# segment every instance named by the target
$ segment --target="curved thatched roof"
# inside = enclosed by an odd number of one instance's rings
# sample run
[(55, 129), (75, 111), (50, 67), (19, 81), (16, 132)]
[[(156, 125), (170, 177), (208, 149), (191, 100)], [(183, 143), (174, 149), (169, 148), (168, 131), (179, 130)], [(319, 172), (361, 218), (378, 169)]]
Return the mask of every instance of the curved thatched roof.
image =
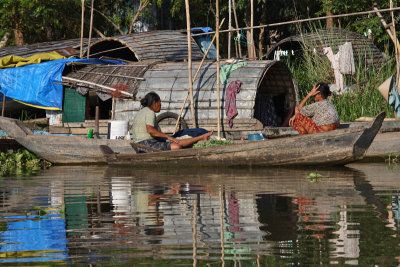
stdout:
[[(133, 61), (160, 60), (171, 61), (182, 61), (188, 58), (188, 54), (187, 37), (185, 32), (177, 31), (149, 31), (151, 32), (134, 33), (127, 35), (103, 38), (95, 42), (90, 45), (90, 57), (104, 57), (118, 58)], [(202, 53), (200, 49), (192, 38), (192, 60), (202, 60)]]
[(350, 42), (352, 43), (355, 60), (361, 60), (369, 64), (381, 62), (383, 59), (383, 55), (371, 40), (357, 33), (337, 28), (331, 28), (327, 29), (320, 29), (315, 32), (288, 37), (273, 45), (267, 52), (266, 57), (270, 59), (274, 58), (274, 53), (277, 49), (288, 50), (301, 50), (304, 46), (313, 49), (322, 54), (322, 49), (325, 47), (332, 47), (333, 52), (337, 54), (338, 47), (346, 42)]
[[(77, 55), (79, 56), (80, 44), (80, 38), (76, 39), (73, 39), (57, 41), (39, 43), (21, 46), (16, 46), (1, 48), (0, 51), (0, 58), (5, 56), (14, 55), (24, 57), (28, 57), (35, 54), (56, 51), (62, 55), (67, 57)], [(88, 38), (84, 38), (84, 46), (87, 46), (88, 42)], [(91, 40), (93, 42), (97, 40), (97, 38)]]
[[(115, 87), (122, 84), (129, 88), (130, 92), (134, 93), (135, 100), (142, 98), (150, 91), (154, 91), (159, 94), (163, 102), (163, 111), (169, 111), (179, 114), (181, 108), (188, 91), (188, 73), (187, 64), (183, 62), (153, 63), (139, 62), (125, 65), (103, 66), (84, 66), (76, 72), (64, 73), (64, 76), (111, 87)], [(280, 119), (284, 117), (290, 109), (296, 105), (297, 100), (297, 93), (290, 70), (282, 63), (278, 61), (257, 61), (247, 61), (247, 65), (232, 72), (225, 86), (221, 84), (221, 106), (224, 107), (225, 92), (230, 81), (241, 80), (243, 84), (236, 100), (236, 105), (239, 112), (235, 123), (236, 131), (240, 121), (243, 129), (247, 127), (258, 125), (258, 129), (262, 129), (264, 123), (262, 117), (265, 115), (264, 108), (269, 109), (262, 104), (257, 105), (257, 101), (264, 101), (266, 96), (272, 102)], [(216, 74), (217, 66), (216, 61), (207, 61), (201, 68), (198, 78), (193, 85), (195, 105), (199, 127), (210, 124), (215, 124), (217, 116), (217, 78)], [(115, 119), (120, 120), (131, 120), (140, 109), (139, 101), (120, 99), (116, 102)], [(187, 106), (184, 113), (184, 118), (190, 121), (191, 115)], [(199, 62), (193, 62), (193, 76), (199, 65)], [(80, 86), (76, 84), (68, 84), (74, 87)], [(257, 120), (263, 122), (260, 124)]]

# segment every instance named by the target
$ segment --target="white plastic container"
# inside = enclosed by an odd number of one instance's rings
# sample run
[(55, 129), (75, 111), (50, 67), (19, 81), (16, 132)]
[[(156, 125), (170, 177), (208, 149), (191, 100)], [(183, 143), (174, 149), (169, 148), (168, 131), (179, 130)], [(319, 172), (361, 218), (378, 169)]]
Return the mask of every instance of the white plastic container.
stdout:
[(129, 135), (128, 122), (129, 121), (111, 121), (109, 122), (108, 123), (108, 130), (107, 139), (114, 139), (123, 140)]

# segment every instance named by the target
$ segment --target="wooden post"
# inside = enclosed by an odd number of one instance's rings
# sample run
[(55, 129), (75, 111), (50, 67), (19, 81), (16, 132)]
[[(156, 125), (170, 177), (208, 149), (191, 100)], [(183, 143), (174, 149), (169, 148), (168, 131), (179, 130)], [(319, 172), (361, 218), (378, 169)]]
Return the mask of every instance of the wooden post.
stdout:
[(216, 0), (216, 37), (217, 67), (217, 78), (216, 76), (217, 82), (217, 128), (218, 138), (221, 138), (221, 104), (220, 97), (221, 99), (220, 92), (220, 60), (219, 41), (219, 0)]
[[(239, 31), (239, 26), (237, 17), (236, 10), (235, 0), (232, 0), (232, 3), (234, 16), (236, 27), (237, 34), (239, 37), (240, 32)], [(242, 58), (242, 54), (241, 49), (240, 40), (238, 40), (237, 46), (238, 48), (239, 58)]]
[(2, 117), (4, 117), (5, 109), (6, 97), (3, 93), (2, 111), (1, 114)]
[(251, 0), (251, 26), (250, 35), (251, 43), (250, 47), (251, 53), (251, 57), (249, 58), (254, 59), (256, 57), (255, 54), (254, 34), (254, 1), (255, 0)]
[(93, 24), (93, 14), (94, 4), (94, 0), (92, 0), (91, 3), (91, 14), (90, 21), (89, 38), (87, 52), (87, 58), (91, 57), (90, 56), (90, 47), (92, 34)]
[[(228, 59), (232, 58), (231, 57), (231, 46), (232, 32), (229, 32), (228, 35)], [(228, 7), (229, 5), (229, 23), (228, 28), (231, 29), (232, 29), (232, 16), (231, 12), (232, 14), (231, 8), (232, 10), (231, 3), (232, 0), (228, 0), (229, 2)]]
[(263, 37), (265, 29), (266, 28), (262, 28), (260, 29), (259, 42), (258, 46), (259, 52), (258, 58), (261, 59), (263, 56), (263, 45), (262, 40), (263, 42)]
[(84, 5), (85, 0), (82, 0), (81, 15), (81, 31), (80, 48), (80, 58), (84, 57), (83, 56), (83, 43), (84, 27), (84, 17), (85, 7), (85, 3)]
[(111, 114), (112, 112), (111, 116), (111, 120), (114, 120), (115, 118), (116, 99), (113, 97), (112, 100), (112, 109)]
[(192, 127), (196, 129), (196, 116), (194, 108), (193, 88), (192, 69), (192, 58), (191, 33), (190, 17), (189, 0), (185, 0), (186, 13), (187, 31), (188, 51), (188, 69), (189, 87), (189, 91), (190, 99), (191, 103), (190, 104), (192, 119)]
[(94, 134), (94, 138), (99, 138), (99, 107), (100, 106), (96, 105), (95, 114), (95, 121)]
[[(202, 60), (199, 65), (197, 70), (193, 78), (193, 84), (197, 77), (205, 60), (216, 38), (216, 36), (215, 34), (207, 49), (203, 56)], [(186, 104), (187, 100), (189, 96), (189, 92), (188, 92), (185, 99), (180, 111), (177, 121), (175, 126), (174, 133), (175, 134), (178, 128), (181, 116), (182, 116), (183, 110)], [(221, 22), (220, 28), (222, 26), (225, 20), (224, 18)]]

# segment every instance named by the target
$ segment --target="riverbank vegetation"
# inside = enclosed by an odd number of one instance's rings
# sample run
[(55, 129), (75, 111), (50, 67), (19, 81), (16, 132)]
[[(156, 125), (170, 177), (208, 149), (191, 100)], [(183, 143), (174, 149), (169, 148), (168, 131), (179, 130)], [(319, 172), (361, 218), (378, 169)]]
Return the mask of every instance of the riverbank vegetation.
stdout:
[[(382, 111), (386, 111), (387, 117), (394, 118), (394, 113), (392, 108), (388, 104), (377, 89), (386, 79), (395, 74), (396, 68), (396, 62), (395, 58), (390, 52), (387, 48), (384, 54), (384, 61), (372, 64), (367, 64), (365, 59), (355, 59), (355, 75), (344, 75), (345, 93), (341, 95), (332, 94), (331, 100), (337, 109), (342, 121), (349, 122), (361, 117), (373, 117)], [(303, 99), (312, 88), (313, 85), (319, 82), (324, 82), (331, 84), (335, 84), (335, 76), (329, 60), (326, 56), (315, 52), (317, 48), (310, 44), (302, 44), (302, 56), (293, 57), (289, 55), (288, 57), (283, 57), (282, 61), (288, 66), (297, 82), (299, 91), (299, 98)], [(299, 30), (299, 32), (310, 32), (318, 34), (316, 30), (319, 27), (311, 26), (312, 30)], [(324, 39), (321, 35), (320, 40)]]
[(25, 149), (20, 149), (16, 151), (10, 150), (6, 152), (0, 152), (0, 176), (29, 176), (42, 169), (47, 168), (52, 165), (51, 163), (41, 159), (27, 150)]

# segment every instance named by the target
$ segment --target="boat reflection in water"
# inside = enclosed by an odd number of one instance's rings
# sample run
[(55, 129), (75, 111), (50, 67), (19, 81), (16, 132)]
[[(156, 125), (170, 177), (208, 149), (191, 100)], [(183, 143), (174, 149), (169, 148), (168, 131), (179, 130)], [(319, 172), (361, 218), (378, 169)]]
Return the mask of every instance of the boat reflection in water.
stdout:
[(85, 264), (122, 263), (165, 264), (175, 265), (230, 264), (274, 265), (285, 264), (357, 264), (362, 265), (371, 263), (394, 265), (399, 263), (395, 255), (400, 255), (398, 232), (399, 214), (399, 170), (387, 170), (387, 166), (356, 165), (351, 168), (339, 168), (320, 170), (318, 175), (310, 175), (315, 169), (229, 169), (142, 170), (126, 168), (98, 167), (54, 167), (34, 177), (18, 178), (5, 178), (0, 181), (0, 263), (7, 263), (44, 261), (54, 263)]

